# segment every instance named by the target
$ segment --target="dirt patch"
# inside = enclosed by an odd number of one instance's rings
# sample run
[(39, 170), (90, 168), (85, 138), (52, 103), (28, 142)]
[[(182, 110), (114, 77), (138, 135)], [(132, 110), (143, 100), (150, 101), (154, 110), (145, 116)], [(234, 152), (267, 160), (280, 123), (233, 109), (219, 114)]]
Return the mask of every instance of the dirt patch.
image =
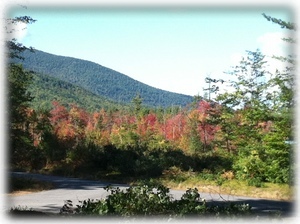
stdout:
[(9, 193), (6, 195), (13, 196), (20, 196), (32, 193), (35, 193), (32, 191), (16, 191)]

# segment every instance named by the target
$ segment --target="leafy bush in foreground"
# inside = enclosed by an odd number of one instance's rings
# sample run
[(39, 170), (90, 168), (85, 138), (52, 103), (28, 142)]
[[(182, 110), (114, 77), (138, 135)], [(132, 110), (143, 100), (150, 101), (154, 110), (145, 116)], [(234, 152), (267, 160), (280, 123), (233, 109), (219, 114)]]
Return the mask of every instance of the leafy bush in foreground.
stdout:
[(63, 208), (61, 209), (61, 213), (64, 214), (96, 216), (104, 216), (127, 217), (140, 216), (145, 217), (152, 216), (164, 216), (168, 218), (173, 217), (201, 216), (218, 217), (224, 216), (231, 217), (241, 216), (250, 214), (251, 210), (250, 206), (245, 204), (238, 204), (226, 203), (219, 205), (209, 205), (206, 201), (201, 199), (199, 194), (197, 188), (187, 190), (182, 196), (180, 200), (174, 200), (169, 193), (169, 189), (161, 185), (155, 185), (151, 186), (147, 185), (140, 185), (138, 186), (132, 186), (123, 190), (119, 188), (113, 188), (109, 186), (105, 188), (110, 194), (105, 199), (97, 200), (88, 199), (80, 202), (76, 209), (72, 209), (73, 206), (71, 201), (67, 201)]

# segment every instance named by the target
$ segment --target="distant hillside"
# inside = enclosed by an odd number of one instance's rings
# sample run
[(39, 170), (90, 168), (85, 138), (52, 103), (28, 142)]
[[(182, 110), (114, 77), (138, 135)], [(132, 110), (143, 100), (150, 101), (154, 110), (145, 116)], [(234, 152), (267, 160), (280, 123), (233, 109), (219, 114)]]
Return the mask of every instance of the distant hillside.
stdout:
[(26, 51), (21, 55), (26, 59), (23, 61), (17, 61), (23, 64), (24, 68), (43, 74), (49, 75), (61, 80), (83, 88), (88, 91), (98, 96), (101, 96), (117, 102), (128, 103), (138, 94), (142, 97), (144, 105), (157, 107), (156, 106), (168, 107), (174, 105), (181, 106), (185, 106), (193, 101), (193, 97), (187, 95), (175, 93), (158, 89), (142, 83), (123, 74), (95, 63), (89, 61), (67, 57), (54, 55), (37, 50), (34, 53)]
[(82, 88), (69, 83), (50, 76), (37, 73), (33, 75), (33, 80), (31, 85), (29, 86), (29, 90), (34, 98), (30, 105), (35, 109), (46, 109), (48, 110), (52, 108), (52, 102), (57, 101), (66, 106), (74, 104), (90, 112), (98, 111), (102, 108), (107, 110), (112, 109), (118, 109), (128, 107), (128, 105), (121, 104), (111, 101), (104, 97), (96, 95)]

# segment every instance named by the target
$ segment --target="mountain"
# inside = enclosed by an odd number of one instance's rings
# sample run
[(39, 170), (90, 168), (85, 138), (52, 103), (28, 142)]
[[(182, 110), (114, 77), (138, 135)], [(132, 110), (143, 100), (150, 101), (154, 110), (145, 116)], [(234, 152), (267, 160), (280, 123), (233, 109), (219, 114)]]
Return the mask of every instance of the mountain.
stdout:
[(37, 73), (34, 73), (32, 82), (28, 89), (32, 96), (33, 96), (33, 100), (31, 102), (31, 107), (35, 109), (50, 110), (52, 107), (52, 102), (57, 101), (61, 104), (67, 107), (72, 104), (74, 104), (84, 109), (89, 112), (93, 112), (98, 111), (102, 108), (106, 110), (123, 109), (129, 106), (121, 103), (117, 103), (106, 98), (92, 93), (80, 87), (64, 81), (58, 79), (50, 76)]
[(193, 101), (193, 97), (188, 95), (180, 94), (167, 91), (152, 87), (131, 78), (121, 73), (95, 63), (89, 61), (68, 57), (55, 55), (36, 50), (33, 52), (29, 51), (25, 51), (20, 55), (24, 57), (23, 61), (16, 60), (15, 62), (23, 64), (24, 68), (40, 74), (47, 75), (82, 88), (89, 92), (98, 96), (104, 97), (109, 100), (124, 103), (128, 103), (139, 94), (142, 98), (144, 105), (154, 107), (185, 106)]

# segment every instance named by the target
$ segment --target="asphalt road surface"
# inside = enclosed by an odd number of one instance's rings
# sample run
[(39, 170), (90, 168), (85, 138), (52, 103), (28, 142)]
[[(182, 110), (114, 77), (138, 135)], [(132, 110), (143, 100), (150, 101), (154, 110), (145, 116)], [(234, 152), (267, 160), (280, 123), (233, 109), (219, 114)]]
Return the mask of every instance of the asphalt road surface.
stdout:
[[(68, 178), (55, 176), (35, 174), (20, 172), (12, 172), (11, 175), (16, 177), (31, 178), (54, 183), (56, 187), (55, 189), (21, 195), (11, 195), (7, 196), (7, 203), (5, 203), (7, 210), (18, 207), (32, 209), (36, 211), (55, 213), (59, 213), (66, 200), (71, 200), (74, 205), (79, 204), (79, 201), (89, 199), (98, 199), (106, 197), (109, 193), (103, 188), (109, 185), (122, 188), (128, 187), (128, 185), (120, 184), (111, 184), (107, 182), (86, 180), (75, 178)], [(261, 216), (277, 211), (281, 212), (281, 217), (290, 218), (295, 218), (295, 205), (293, 202), (270, 200), (271, 199), (253, 198), (230, 195), (225, 195), (205, 193), (200, 193), (200, 197), (204, 199), (209, 203), (221, 203), (225, 201), (229, 201), (239, 203), (245, 203), (250, 205), (253, 211), (257, 212)], [(182, 194), (186, 191), (176, 190), (169, 190), (174, 199), (180, 199)]]

